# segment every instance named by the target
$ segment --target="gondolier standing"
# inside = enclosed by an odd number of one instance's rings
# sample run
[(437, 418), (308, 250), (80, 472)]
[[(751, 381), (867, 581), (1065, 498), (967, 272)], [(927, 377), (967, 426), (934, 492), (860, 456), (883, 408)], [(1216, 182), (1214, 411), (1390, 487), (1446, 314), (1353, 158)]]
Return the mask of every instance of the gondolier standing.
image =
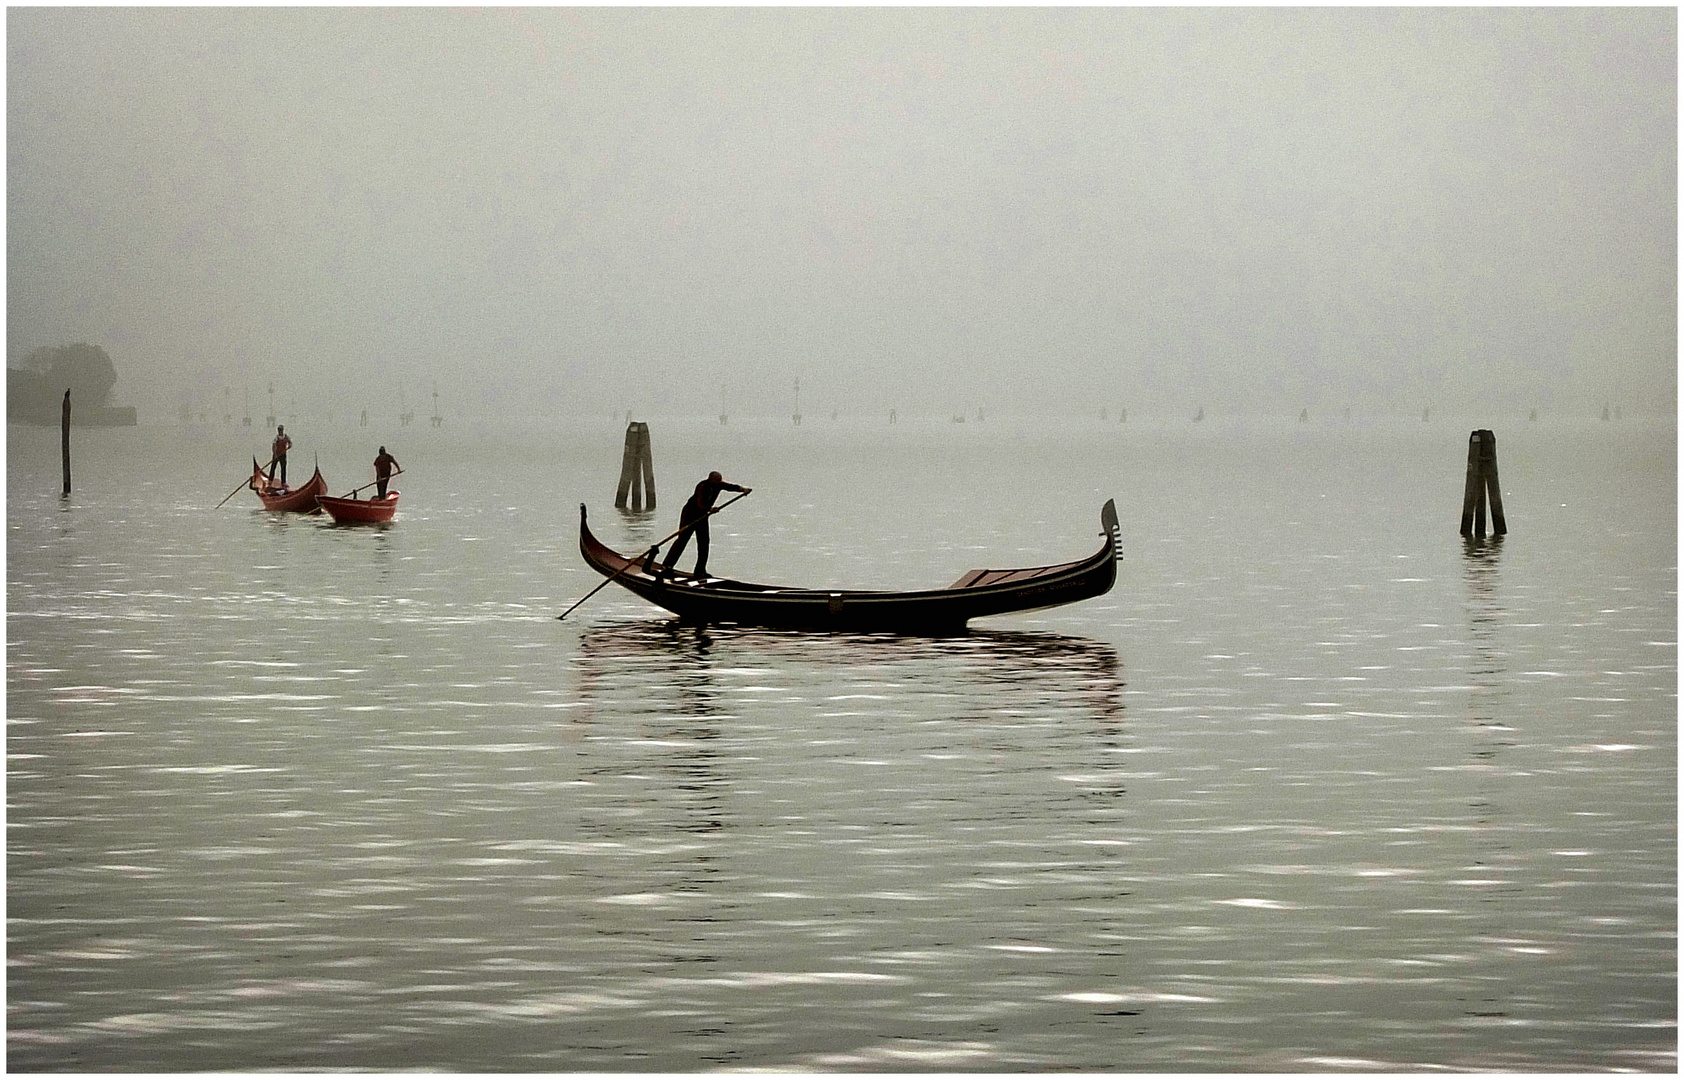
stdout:
[(398, 472), (402, 471), (401, 466), (394, 457), (389, 454), (384, 446), (380, 446), (378, 455), (374, 462), (377, 481), (377, 497), (382, 499), (386, 497), (388, 483), (395, 467)]
[(706, 565), (709, 548), (708, 518), (718, 495), (725, 490), (747, 493), (752, 489), (725, 481), (719, 472), (713, 471), (696, 486), (693, 494), (681, 509), (680, 522), (681, 531), (669, 551), (662, 565), (662, 572), (671, 570), (693, 535), (696, 539), (697, 547), (696, 578), (706, 577)]
[(285, 434), (284, 425), (278, 425), (276, 436), (272, 444), (272, 459), (269, 472), (269, 479), (274, 482), (278, 469), (280, 485), (285, 486), (287, 469), (287, 454), (291, 447), (292, 443), (291, 439)]

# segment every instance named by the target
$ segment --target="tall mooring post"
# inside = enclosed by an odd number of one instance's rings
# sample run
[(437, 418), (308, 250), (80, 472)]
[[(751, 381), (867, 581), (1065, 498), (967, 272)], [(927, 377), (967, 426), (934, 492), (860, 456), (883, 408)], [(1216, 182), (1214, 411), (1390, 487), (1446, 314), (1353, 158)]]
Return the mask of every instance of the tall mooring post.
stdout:
[(70, 436), (71, 404), (70, 390), (66, 389), (61, 410), (61, 435), (63, 480), (62, 495), (67, 496), (71, 494)]
[[(633, 422), (627, 426), (621, 473), (617, 490), (615, 506), (620, 509), (627, 509), (629, 493), (632, 511), (652, 510), (656, 508), (656, 495), (650, 438), (647, 423)], [(644, 489), (647, 489), (647, 507), (644, 503)]]
[(1496, 441), (1492, 430), (1482, 429), (1473, 431), (1470, 435), (1464, 497), (1460, 528), (1461, 536), (1486, 537), (1486, 522), (1487, 502), (1489, 498), (1494, 535), (1505, 535), (1507, 531), (1501, 495), (1495, 449)]

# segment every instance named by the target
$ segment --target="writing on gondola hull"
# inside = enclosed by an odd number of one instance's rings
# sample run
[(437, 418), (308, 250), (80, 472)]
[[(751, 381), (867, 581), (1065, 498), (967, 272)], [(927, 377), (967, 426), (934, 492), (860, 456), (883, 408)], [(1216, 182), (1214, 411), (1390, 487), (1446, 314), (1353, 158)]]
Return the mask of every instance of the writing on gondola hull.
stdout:
[(827, 630), (882, 630), (913, 633), (962, 631), (971, 619), (1059, 606), (1103, 595), (1114, 586), (1119, 555), (1119, 531), (1114, 502), (1108, 500), (1100, 513), (1104, 539), (1098, 551), (1083, 559), (1054, 565), (1001, 570), (970, 570), (947, 588), (913, 591), (832, 590), (774, 586), (720, 578), (699, 578), (674, 569), (651, 572), (642, 559), (625, 556), (605, 546), (590, 531), (585, 507), (581, 503), (580, 552), (588, 565), (624, 588), (688, 621)]

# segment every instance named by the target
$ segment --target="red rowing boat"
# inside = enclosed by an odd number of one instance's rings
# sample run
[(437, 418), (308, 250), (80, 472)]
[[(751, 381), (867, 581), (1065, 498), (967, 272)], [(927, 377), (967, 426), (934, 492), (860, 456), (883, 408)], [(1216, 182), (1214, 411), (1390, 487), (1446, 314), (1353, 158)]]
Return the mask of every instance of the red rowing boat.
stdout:
[(366, 500), (344, 497), (317, 496), (318, 505), (333, 517), (335, 524), (364, 524), (389, 522), (393, 518), (399, 497), (399, 491), (391, 490), (384, 497)]
[(253, 473), (250, 486), (267, 510), (281, 512), (319, 513), (317, 499), (328, 489), (317, 466), (310, 480), (301, 487), (293, 488), (273, 482), (253, 458)]

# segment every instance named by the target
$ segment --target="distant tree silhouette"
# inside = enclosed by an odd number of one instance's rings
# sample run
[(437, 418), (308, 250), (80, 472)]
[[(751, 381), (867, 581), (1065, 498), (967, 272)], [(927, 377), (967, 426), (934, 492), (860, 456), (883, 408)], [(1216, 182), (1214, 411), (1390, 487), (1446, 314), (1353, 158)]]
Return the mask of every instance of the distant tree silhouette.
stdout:
[(25, 369), (39, 374), (46, 385), (57, 395), (67, 388), (72, 392), (72, 398), (79, 406), (103, 407), (117, 380), (116, 369), (103, 347), (81, 343), (70, 345), (38, 348), (29, 354), (24, 363)]
[(133, 408), (109, 408), (106, 401), (118, 379), (114, 365), (104, 348), (84, 343), (70, 345), (37, 348), (27, 355), (20, 366), (7, 368), (7, 419), (34, 423), (57, 425), (60, 421), (61, 398), (69, 389), (75, 406), (74, 422), (80, 425), (134, 424), (136, 420)]

